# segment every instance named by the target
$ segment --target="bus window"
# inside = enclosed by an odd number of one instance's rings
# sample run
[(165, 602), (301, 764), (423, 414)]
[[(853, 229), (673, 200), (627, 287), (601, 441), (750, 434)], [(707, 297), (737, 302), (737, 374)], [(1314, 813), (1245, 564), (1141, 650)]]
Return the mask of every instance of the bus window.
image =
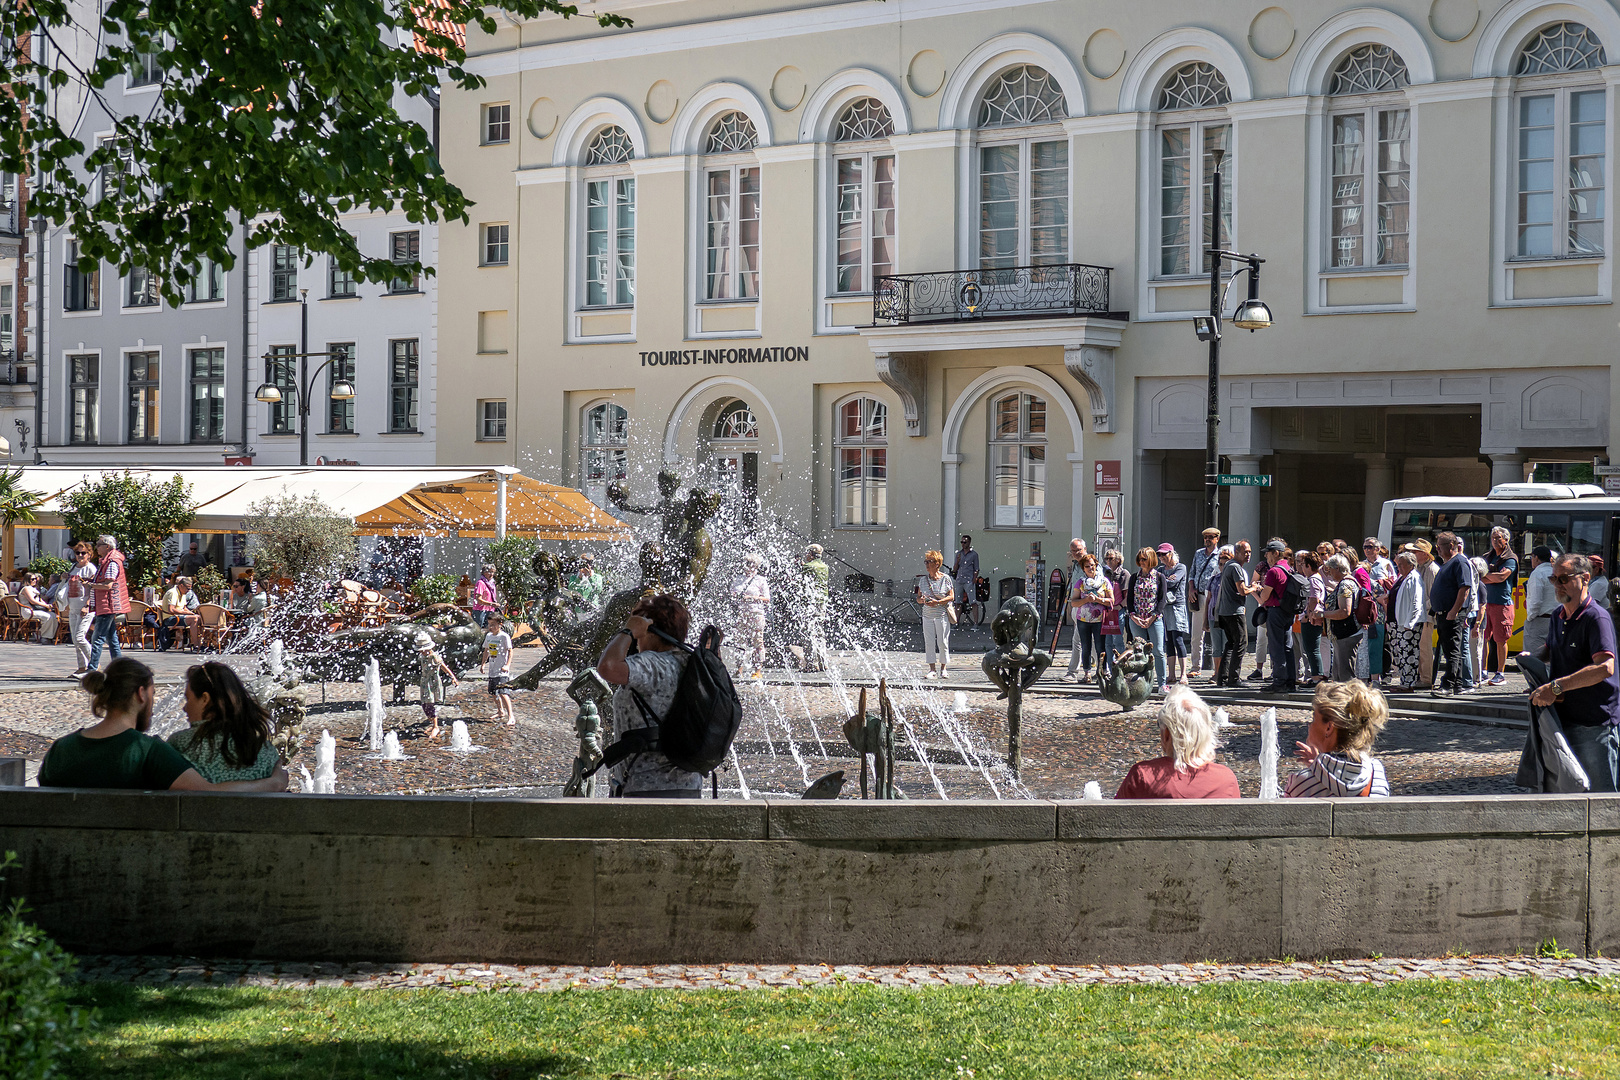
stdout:
[(1390, 541), (1392, 554), (1416, 538), (1431, 538), (1434, 531), (1432, 512), (1426, 510), (1411, 510), (1397, 507), (1393, 515)]
[(1603, 544), (1604, 518), (1598, 515), (1573, 515), (1571, 523), (1569, 553), (1588, 555), (1603, 555)]
[(1463, 551), (1467, 556), (1481, 555), (1490, 550), (1490, 530), (1497, 525), (1502, 525), (1512, 531), (1515, 525), (1511, 515), (1470, 511), (1456, 512), (1440, 512), (1435, 514), (1435, 532), (1449, 530), (1456, 534), (1463, 543)]
[(1517, 551), (1528, 555), (1535, 547), (1545, 545), (1557, 553), (1565, 553), (1568, 549), (1569, 515), (1560, 513), (1532, 513), (1524, 514), (1524, 524)]

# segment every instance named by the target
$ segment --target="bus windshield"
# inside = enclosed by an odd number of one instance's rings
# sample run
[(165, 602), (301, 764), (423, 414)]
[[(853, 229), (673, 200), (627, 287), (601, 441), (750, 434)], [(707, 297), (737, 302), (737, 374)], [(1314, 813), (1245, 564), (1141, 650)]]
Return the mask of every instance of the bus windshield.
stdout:
[(1391, 550), (1396, 551), (1418, 537), (1431, 541), (1441, 531), (1452, 531), (1462, 540), (1466, 555), (1482, 555), (1490, 549), (1490, 530), (1500, 525), (1510, 530), (1510, 550), (1525, 556), (1537, 546), (1545, 546), (1558, 553), (1603, 555), (1605, 513), (1580, 513), (1529, 511), (1495, 512), (1481, 509), (1461, 510), (1437, 510), (1396, 506), (1392, 523)]

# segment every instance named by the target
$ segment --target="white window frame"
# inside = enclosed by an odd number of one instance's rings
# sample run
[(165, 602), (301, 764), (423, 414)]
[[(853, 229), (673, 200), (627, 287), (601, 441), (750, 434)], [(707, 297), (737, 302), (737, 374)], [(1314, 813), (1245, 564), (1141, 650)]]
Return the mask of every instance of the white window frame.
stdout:
[[(1322, 269), (1327, 272), (1362, 270), (1372, 273), (1402, 273), (1411, 266), (1412, 152), (1412, 128), (1413, 110), (1403, 94), (1349, 95), (1331, 99), (1326, 115), (1326, 147), (1328, 158), (1326, 203), (1328, 211)], [(1381, 119), (1384, 114), (1406, 112), (1405, 167), (1407, 186), (1406, 257), (1397, 263), (1379, 261), (1379, 197), (1381, 172), (1379, 165), (1382, 146)], [(1360, 221), (1361, 259), (1358, 263), (1342, 265), (1337, 262), (1332, 216), (1337, 197), (1333, 159), (1337, 121), (1348, 116), (1358, 116), (1363, 127), (1362, 151)]]
[[(830, 499), (832, 514), (832, 527), (837, 530), (882, 531), (892, 528), (889, 512), (889, 452), (891, 445), (889, 434), (893, 429), (893, 411), (888, 402), (872, 393), (859, 393), (840, 399), (833, 407), (833, 457), (831, 471), (832, 495)], [(844, 498), (843, 458), (846, 451), (861, 452), (862, 473), (859, 484), (862, 521), (844, 521)], [(844, 436), (843, 411), (851, 404), (857, 404), (861, 411), (862, 435), (852, 438)], [(871, 480), (867, 475), (866, 455), (873, 451), (882, 451), (884, 455), (884, 478), (880, 481)], [(870, 415), (868, 407), (884, 409), (884, 427), (882, 436), (866, 435)], [(881, 492), (880, 520), (864, 520), (874, 516), (871, 510), (871, 494), (874, 487)]]
[[(1609, 197), (1608, 169), (1610, 160), (1611, 94), (1601, 75), (1601, 70), (1522, 77), (1518, 78), (1512, 97), (1512, 159), (1514, 182), (1511, 192), (1511, 248), (1507, 256), (1511, 262), (1538, 261), (1564, 262), (1601, 259), (1608, 253)], [(1598, 252), (1578, 252), (1573, 250), (1570, 240), (1570, 149), (1572, 97), (1584, 93), (1602, 93), (1604, 101), (1604, 185), (1596, 201), (1604, 209), (1602, 250)], [(1554, 186), (1551, 192), (1554, 214), (1551, 224), (1556, 241), (1553, 253), (1519, 254), (1520, 211), (1519, 156), (1523, 101), (1544, 97), (1553, 98), (1553, 148), (1551, 167)]]
[[(105, 279), (102, 273), (103, 266), (98, 260), (94, 272), (96, 305), (78, 309), (67, 309), (66, 302), (68, 297), (67, 276), (70, 253), (74, 255), (72, 263), (76, 269), (80, 250), (77, 240), (72, 237), (64, 237), (61, 262), (62, 272), (62, 317), (67, 318), (79, 318), (100, 316), (104, 302), (103, 291)], [(122, 289), (122, 280), (118, 284)]]
[[(629, 162), (583, 168), (579, 185), (579, 221), (576, 310), (583, 313), (631, 309), (635, 308), (636, 264), (639, 219), (638, 210), (640, 186)], [(610, 298), (602, 304), (590, 303), (591, 267), (590, 242), (590, 191), (593, 184), (606, 184), (610, 195), (608, 236), (610, 241), (608, 259), (614, 273), (608, 284)], [(622, 231), (618, 225), (620, 211), (624, 203), (621, 184), (630, 183), (629, 208), (631, 222), (629, 233), (630, 299), (619, 300), (617, 268), (621, 252)]]
[(1013, 265), (1019, 267), (1033, 265), (1031, 234), (1032, 184), (1032, 145), (1039, 143), (1062, 143), (1065, 147), (1066, 244), (1054, 262), (1044, 262), (1040, 265), (1060, 265), (1074, 262), (1075, 227), (1073, 213), (1074, 153), (1072, 141), (1061, 125), (1042, 125), (1034, 128), (989, 128), (978, 131), (971, 152), (971, 203), (972, 207), (971, 262), (975, 267), (986, 269), (982, 261), (982, 150), (1002, 146), (1019, 147), (1018, 212), (1018, 252)]
[[(185, 443), (198, 446), (220, 445), (224, 443), (229, 417), (227, 408), (230, 379), (230, 355), (228, 347), (222, 343), (197, 343), (184, 346), (182, 350), (183, 365), (183, 382), (185, 390)], [(195, 378), (194, 353), (209, 352), (219, 350), (221, 361), (220, 377), (217, 382), (221, 389), (220, 399), (221, 403), (220, 429), (218, 438), (198, 437), (196, 433), (197, 401), (195, 387), (201, 385), (212, 387), (216, 381), (211, 377), (201, 380)]]
[[(487, 102), (480, 107), (480, 145), (508, 145), (511, 141), (512, 115), (511, 102)], [(503, 122), (492, 118), (492, 111), (501, 108), (506, 110), (504, 122), (505, 136), (501, 138), (491, 137), (496, 134), (495, 127)]]
[[(229, 276), (222, 265), (209, 258), (204, 257), (197, 268), (196, 277), (188, 284), (186, 294), (186, 306), (222, 305), (227, 302)], [(198, 296), (199, 285), (207, 279), (211, 271), (217, 275), (219, 288), (219, 296)]]
[[(90, 446), (101, 445), (100, 400), (100, 390), (103, 385), (104, 357), (99, 349), (76, 349), (65, 352), (65, 381), (68, 391), (66, 398), (67, 413), (65, 428), (68, 435), (68, 444), (74, 446)], [(80, 389), (86, 389), (94, 393), (94, 404), (86, 410), (87, 418), (95, 425), (94, 438), (78, 439), (75, 421), (76, 397)], [(97, 368), (95, 382), (77, 383), (73, 377), (73, 361), (79, 358), (94, 358)]]
[[(1555, 182), (1564, 185), (1567, 175), (1559, 172), (1560, 163), (1567, 171), (1567, 101), (1569, 92), (1604, 91), (1604, 148), (1606, 173), (1612, 173), (1616, 158), (1616, 91), (1615, 64), (1608, 67), (1571, 72), (1513, 77), (1510, 91), (1496, 96), (1497, 159), (1496, 163), (1497, 189), (1502, 194), (1494, 208), (1496, 233), (1491, 302), (1492, 307), (1575, 306), (1613, 302), (1614, 217), (1612, 176), (1605, 175), (1603, 253), (1590, 255), (1518, 256), (1518, 167), (1520, 100), (1555, 92), (1558, 98), (1555, 114)], [(1556, 267), (1576, 267), (1595, 266), (1596, 286), (1591, 294), (1516, 298), (1516, 274)], [(1567, 198), (1567, 188), (1560, 186), (1555, 201), (1559, 211), (1554, 224), (1561, 229), (1567, 227), (1566, 208), (1559, 200)], [(1560, 232), (1560, 250), (1567, 250), (1567, 232)], [(1521, 49), (1534, 39), (1534, 34), (1513, 53), (1515, 65)], [(1606, 49), (1620, 44), (1604, 41)]]
[[(581, 409), (579, 415), (579, 470), (580, 490), (599, 506), (605, 507), (607, 502), (605, 493), (607, 484), (615, 482), (611, 479), (600, 485), (601, 491), (593, 494), (589, 478), (589, 472), (593, 454), (611, 455), (615, 453), (622, 455), (627, 479), (629, 470), (628, 461), (629, 436), (628, 431), (632, 418), (625, 405), (610, 399), (598, 399), (586, 403)], [(624, 412), (624, 435), (622, 439), (608, 438), (598, 442), (591, 442), (591, 416), (601, 408), (607, 417), (607, 408), (616, 408)]]
[[(1150, 281), (1180, 283), (1199, 278), (1209, 279), (1208, 249), (1205, 245), (1202, 223), (1206, 212), (1205, 200), (1206, 176), (1204, 146), (1208, 129), (1225, 126), (1229, 131), (1227, 155), (1222, 165), (1223, 195), (1233, 206), (1231, 226), (1223, 228), (1222, 239), (1227, 250), (1235, 250), (1238, 225), (1236, 191), (1240, 156), (1238, 152), (1236, 125), (1226, 107), (1156, 113), (1151, 135), (1150, 210)], [(1163, 271), (1163, 132), (1185, 127), (1189, 132), (1189, 216), (1192, 226), (1187, 272), (1177, 274)]]
[[(509, 421), (507, 399), (479, 399), (478, 405), (476, 442), (504, 442), (508, 440), (507, 428)], [(499, 434), (491, 434), (492, 425), (499, 423)], [(499, 406), (499, 417), (491, 415), (494, 406)]]
[[(122, 444), (139, 446), (156, 445), (162, 441), (163, 356), (161, 346), (141, 346), (121, 349), (120, 353), (122, 400), (123, 405), (120, 418), (123, 428)], [(137, 440), (133, 434), (132, 397), (136, 385), (150, 388), (154, 399), (151, 403), (158, 415), (156, 428), (148, 437)], [(155, 357), (156, 376), (137, 384), (130, 377), (131, 357), (136, 355)], [(148, 369), (149, 375), (154, 369), (150, 363)]]
[[(505, 266), (510, 264), (510, 225), (506, 222), (490, 222), (481, 224), (480, 229), (479, 266)], [(503, 231), (499, 240), (494, 239), (494, 232), (497, 228)], [(502, 257), (498, 259), (491, 257), (497, 247)]]
[[(875, 204), (875, 162), (880, 159), (890, 159), (891, 206), (888, 211), (892, 218), (891, 231), (886, 235), (893, 246), (894, 260), (883, 273), (892, 274), (898, 273), (899, 193), (898, 158), (888, 139), (833, 144), (830, 150), (830, 201), (828, 216), (826, 297), (842, 300), (871, 296), (874, 286), (874, 274), (872, 257), (874, 233), (871, 222), (878, 210)], [(860, 266), (862, 287), (851, 291), (839, 289), (840, 234), (842, 223), (843, 186), (840, 181), (841, 164), (852, 159), (861, 162), (861, 179), (859, 187), (861, 261)]]
[[(759, 302), (763, 288), (763, 207), (764, 199), (763, 170), (753, 154), (727, 154), (704, 157), (701, 168), (702, 187), (699, 193), (703, 210), (700, 222), (699, 271), (699, 304), (750, 304)], [(709, 295), (709, 251), (710, 207), (709, 183), (711, 176), (728, 173), (728, 197), (731, 212), (728, 247), (731, 269), (727, 272), (736, 295), (715, 297)], [(755, 263), (753, 295), (741, 295), (742, 278), (748, 273), (743, 269), (741, 231), (737, 210), (743, 173), (750, 170), (759, 175), (757, 195), (759, 215), (756, 219), (760, 242), (758, 246), (761, 256)]]
[[(993, 530), (1026, 531), (1046, 531), (1049, 524), (1047, 512), (1052, 488), (1051, 423), (1055, 412), (1054, 403), (1046, 393), (1029, 387), (1016, 386), (999, 388), (985, 399), (987, 412), (985, 493), (987, 528)], [(997, 482), (997, 449), (1014, 446), (1018, 472), (1017, 482), (1018, 500), (1015, 510), (1016, 523), (998, 523)], [(1039, 488), (1042, 494), (1038, 520), (1030, 520), (1030, 511), (1035, 507), (1025, 504), (1026, 488), (1033, 485), (1025, 477), (1024, 447), (1039, 445), (1045, 449)], [(998, 438), (996, 427), (999, 403), (1011, 397), (1018, 399), (1019, 429), (1015, 438)], [(1043, 433), (1037, 437), (1028, 429), (1028, 411), (1025, 398), (1043, 404)]]
[[(161, 293), (159, 276), (142, 268), (132, 268), (131, 272), (121, 278), (121, 313), (126, 314), (142, 314), (162, 311), (166, 306)], [(147, 283), (146, 293), (156, 298), (150, 303), (136, 304), (130, 303), (137, 274), (145, 275)]]

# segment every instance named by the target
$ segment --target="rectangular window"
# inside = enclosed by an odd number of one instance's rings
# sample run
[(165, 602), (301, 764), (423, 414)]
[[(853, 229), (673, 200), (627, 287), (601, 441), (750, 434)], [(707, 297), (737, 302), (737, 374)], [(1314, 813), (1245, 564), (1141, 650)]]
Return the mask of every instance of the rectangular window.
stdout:
[(159, 441), (159, 353), (152, 351), (128, 353), (128, 443), (151, 443)]
[(295, 246), (278, 244), (271, 247), (271, 284), (270, 297), (271, 301), (290, 301), (298, 299), (299, 251)]
[[(1213, 149), (1226, 150), (1223, 168), (1222, 243), (1229, 248), (1233, 243), (1232, 220), (1233, 188), (1232, 169), (1235, 158), (1231, 149), (1231, 125), (1224, 123), (1197, 123), (1186, 126), (1160, 129), (1159, 272), (1161, 276), (1206, 274), (1213, 230), (1212, 203)], [(1202, 146), (1202, 153), (1195, 155), (1192, 148)]]
[(131, 269), (126, 279), (125, 306), (131, 308), (154, 307), (159, 304), (159, 284), (157, 275), (143, 268), (136, 267)]
[(328, 434), (354, 434), (354, 398), (343, 400), (329, 398), (339, 381), (346, 382), (353, 388), (356, 379), (355, 342), (344, 343), (328, 343), (326, 350), (332, 361), (328, 371), (329, 414), (328, 419)]
[(481, 265), (506, 265), (509, 260), (509, 225), (505, 223), (495, 223), (482, 225), (483, 237)]
[(866, 293), (872, 290), (874, 277), (893, 274), (895, 262), (895, 202), (894, 157), (890, 155), (863, 155), (856, 157), (839, 159), (837, 163), (836, 250), (836, 275), (835, 290), (839, 293)]
[(94, 444), (98, 442), (99, 379), (99, 357), (95, 355), (69, 356), (71, 406), (72, 412), (70, 441), (75, 444)]
[(483, 106), (483, 144), (506, 144), (510, 141), (511, 119), (511, 109), (510, 102)]
[(204, 257), (197, 269), (196, 275), (187, 287), (187, 302), (205, 302), (224, 300), (224, 267), (214, 260)]
[(0, 354), (9, 353), (12, 349), (14, 342), (13, 305), (13, 286), (9, 284), (0, 284)]
[(1604, 152), (1605, 130), (1605, 92), (1601, 90), (1578, 91), (1560, 90), (1551, 93), (1522, 96), (1518, 102), (1517, 179), (1517, 256), (1547, 258), (1602, 255), (1606, 161)]
[(488, 400), (480, 402), (480, 418), (479, 441), (506, 441), (507, 405), (506, 400)]
[(113, 158), (100, 166), (98, 177), (100, 192), (98, 198), (106, 198), (122, 193), (126, 181), (133, 169), (133, 158), (128, 146), (110, 136), (98, 138), (98, 149), (116, 143), (116, 152)]
[[(393, 262), (400, 265), (413, 264), (420, 259), (419, 231), (390, 233), (390, 257)], [(418, 290), (418, 279), (415, 271), (390, 281), (390, 293), (410, 293)]]
[(266, 358), (266, 370), (265, 381), (275, 386), (280, 392), (281, 400), (270, 405), (270, 434), (297, 434), (298, 401), (298, 362), (296, 345), (275, 345), (270, 348), (270, 356)]
[(341, 268), (335, 258), (329, 258), (328, 289), (328, 298), (351, 298), (357, 296), (356, 279), (352, 273)]
[(631, 176), (588, 181), (586, 187), (585, 306), (631, 305), (635, 301), (635, 180)]
[(389, 375), (390, 409), (389, 432), (394, 433), (410, 433), (418, 430), (418, 396), (419, 356), (417, 339), (392, 341)]
[(190, 439), (191, 443), (219, 443), (224, 441), (225, 399), (225, 350), (221, 348), (191, 349), (189, 356), (189, 377), (191, 392)]
[(128, 77), (127, 87), (131, 89), (154, 85), (161, 81), (163, 72), (159, 64), (159, 57), (157, 53), (139, 53), (133, 57)]
[(760, 168), (733, 166), (729, 168), (710, 171), (707, 177), (706, 242), (706, 279), (705, 298), (711, 300), (757, 298), (759, 286)]
[(1069, 241), (1068, 144), (1064, 141), (1049, 141), (980, 147), (979, 223), (980, 235), (979, 267), (984, 268), (1008, 268), (1020, 265), (1053, 265), (1067, 262)]
[[(1410, 162), (1409, 158), (1410, 112), (1403, 109), (1370, 109), (1332, 117), (1332, 180), (1330, 263), (1332, 267), (1405, 266), (1409, 259)], [(1375, 192), (1377, 216), (1368, 217), (1366, 192)], [(1376, 155), (1369, 153), (1368, 133), (1375, 124), (1377, 133)]]
[(99, 264), (85, 259), (81, 261), (79, 246), (76, 241), (68, 241), (65, 246), (64, 273), (64, 311), (90, 311), (99, 310)]

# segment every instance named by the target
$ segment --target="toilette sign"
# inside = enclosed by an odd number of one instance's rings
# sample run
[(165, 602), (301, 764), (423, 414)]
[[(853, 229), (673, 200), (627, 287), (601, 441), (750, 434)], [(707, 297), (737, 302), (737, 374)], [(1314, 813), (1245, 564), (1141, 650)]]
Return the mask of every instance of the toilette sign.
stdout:
[(639, 352), (642, 366), (671, 366), (797, 362), (809, 360), (809, 348), (802, 346), (778, 347), (702, 349), (672, 350)]

